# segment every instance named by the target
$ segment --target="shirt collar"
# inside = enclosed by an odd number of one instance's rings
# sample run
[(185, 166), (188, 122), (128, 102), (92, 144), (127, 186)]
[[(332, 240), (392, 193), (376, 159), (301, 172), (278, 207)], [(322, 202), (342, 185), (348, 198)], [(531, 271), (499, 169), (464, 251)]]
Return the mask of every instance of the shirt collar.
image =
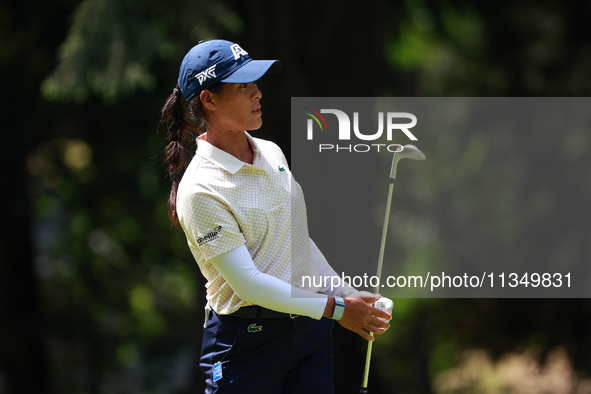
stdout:
[[(234, 156), (216, 147), (204, 140), (198, 139), (197, 142), (197, 154), (205, 158), (218, 166), (231, 173), (234, 174), (240, 170), (246, 163), (240, 160)], [(245, 131), (246, 137), (252, 148), (254, 153), (253, 162), (256, 160), (259, 153), (259, 146), (253, 137)]]

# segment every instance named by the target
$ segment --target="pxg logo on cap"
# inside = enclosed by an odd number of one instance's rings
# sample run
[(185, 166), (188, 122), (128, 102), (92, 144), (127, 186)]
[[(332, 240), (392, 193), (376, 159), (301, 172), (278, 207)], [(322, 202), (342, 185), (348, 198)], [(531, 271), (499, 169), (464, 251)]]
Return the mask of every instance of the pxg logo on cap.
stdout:
[(215, 70), (216, 65), (212, 66), (206, 70), (199, 73), (195, 75), (195, 77), (199, 82), (200, 85), (202, 85), (204, 81), (210, 78), (214, 78), (216, 77)]
[(206, 88), (218, 82), (229, 83), (249, 83), (260, 79), (265, 73), (280, 71), (282, 64), (277, 60), (252, 60), (246, 51), (237, 44), (224, 40), (213, 40), (209, 41), (202, 41), (191, 49), (184, 58), (180, 68), (178, 83), (181, 91), (185, 98), (189, 100)]

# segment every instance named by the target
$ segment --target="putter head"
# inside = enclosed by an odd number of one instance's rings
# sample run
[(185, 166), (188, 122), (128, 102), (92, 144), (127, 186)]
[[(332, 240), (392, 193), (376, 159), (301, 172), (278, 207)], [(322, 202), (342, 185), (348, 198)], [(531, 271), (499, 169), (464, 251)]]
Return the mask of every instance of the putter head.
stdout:
[(409, 144), (401, 147), (401, 150), (394, 153), (393, 158), (391, 171), (390, 176), (391, 180), (395, 179), (396, 175), (396, 171), (398, 162), (402, 159), (421, 160), (425, 160), (426, 157), (416, 146)]

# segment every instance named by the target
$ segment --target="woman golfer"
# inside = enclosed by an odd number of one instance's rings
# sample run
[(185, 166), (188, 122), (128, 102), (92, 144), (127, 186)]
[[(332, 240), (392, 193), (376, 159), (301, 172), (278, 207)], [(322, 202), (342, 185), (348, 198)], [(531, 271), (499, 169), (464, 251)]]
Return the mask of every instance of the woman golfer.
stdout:
[[(377, 318), (391, 319), (390, 315), (369, 305), (379, 298), (373, 296), (361, 298), (355, 289), (344, 285), (330, 292), (325, 288), (302, 288), (302, 276), (337, 276), (308, 235), (306, 212), (301, 188), (294, 180), (282, 151), (272, 142), (252, 137), (246, 130), (257, 130), (262, 126), (261, 93), (255, 82), (266, 73), (278, 71), (282, 63), (272, 60), (255, 61), (237, 44), (222, 40), (214, 40), (200, 43), (188, 52), (181, 65), (178, 84), (162, 109), (162, 119), (168, 130), (168, 144), (165, 150), (172, 187), (169, 200), (169, 214), (173, 223), (182, 227), (193, 255), (207, 281), (207, 305), (200, 365), (206, 376), (207, 393), (333, 393), (333, 375), (332, 329), (334, 320), (368, 340), (374, 340), (368, 332), (380, 334), (390, 325)], [(187, 166), (187, 154), (182, 145), (192, 132), (199, 134), (196, 154)]]

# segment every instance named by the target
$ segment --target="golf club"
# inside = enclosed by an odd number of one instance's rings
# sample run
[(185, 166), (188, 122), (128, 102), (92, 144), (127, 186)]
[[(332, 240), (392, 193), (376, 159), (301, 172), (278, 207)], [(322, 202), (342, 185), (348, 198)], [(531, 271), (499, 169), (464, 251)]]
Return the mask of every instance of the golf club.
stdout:
[[(377, 274), (378, 281), (373, 293), (378, 295), (380, 286), (383, 261), (388, 224), (394, 183), (395, 182), (397, 166), (399, 161), (406, 158), (414, 160), (424, 160), (426, 157), (416, 146), (408, 144), (397, 149), (393, 154), (392, 165), (390, 173), (389, 188), (386, 208), (379, 255)], [(362, 384), (360, 392), (362, 394), (367, 393), (367, 389), (370, 363), (373, 341), (368, 341), (368, 346), (366, 355), (366, 359)]]

